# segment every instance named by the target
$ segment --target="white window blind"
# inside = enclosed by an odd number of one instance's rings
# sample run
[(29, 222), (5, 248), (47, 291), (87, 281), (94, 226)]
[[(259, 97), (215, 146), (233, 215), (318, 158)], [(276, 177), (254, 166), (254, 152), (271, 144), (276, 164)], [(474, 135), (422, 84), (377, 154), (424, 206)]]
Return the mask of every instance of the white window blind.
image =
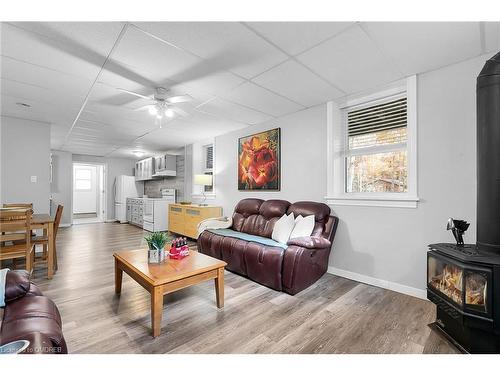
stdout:
[(407, 154), (406, 150), (407, 132), (407, 98), (404, 96), (360, 108), (348, 108), (346, 112), (348, 144), (346, 158), (347, 175), (346, 182), (346, 192), (394, 192), (407, 192)]
[(348, 136), (353, 136), (377, 132), (406, 127), (407, 123), (407, 100), (406, 97), (381, 104), (372, 106), (365, 108), (348, 112)]
[(213, 168), (213, 145), (209, 145), (205, 147), (205, 169), (208, 170), (212, 170)]

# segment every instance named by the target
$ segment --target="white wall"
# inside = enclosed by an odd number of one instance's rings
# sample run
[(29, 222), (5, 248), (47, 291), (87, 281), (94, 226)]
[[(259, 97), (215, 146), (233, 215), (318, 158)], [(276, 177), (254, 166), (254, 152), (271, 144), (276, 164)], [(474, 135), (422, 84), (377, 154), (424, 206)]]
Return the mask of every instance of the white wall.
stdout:
[[(98, 191), (97, 187), (98, 183), (97, 166), (95, 165), (81, 165), (75, 164), (73, 171), (73, 213), (97, 213), (98, 203)], [(75, 178), (78, 170), (86, 171), (90, 171), (91, 185), (89, 190), (82, 190), (76, 189), (76, 183)]]
[(113, 186), (116, 176), (121, 175), (134, 175), (135, 160), (123, 158), (110, 158), (94, 156), (73, 154), (73, 162), (90, 163), (102, 163), (106, 165), (107, 176), (106, 187), (106, 220), (114, 220), (114, 201)]
[[(263, 199), (285, 199), (292, 202), (302, 200), (323, 201), (326, 194), (326, 105), (320, 105), (282, 118), (216, 137), (215, 142), (215, 165), (216, 177), (215, 192), (216, 196), (215, 200), (207, 199), (207, 203), (215, 203), (223, 206), (224, 215), (231, 215), (237, 202), (243, 198), (256, 197)], [(238, 138), (281, 126), (281, 192), (259, 192), (237, 191), (237, 182)]]
[[(475, 144), (475, 79), (488, 56), (483, 56), (418, 76), (418, 194), (421, 199), (417, 209), (343, 206), (331, 207), (340, 221), (330, 260), (331, 270), (421, 296), (426, 284), (426, 256), (427, 244), (442, 241), (453, 242), (451, 234), (445, 230), (447, 218), (451, 216), (469, 220), (472, 224), (465, 237), (467, 242), (475, 242), (476, 197)], [(323, 202), (326, 194), (326, 105), (321, 105), (288, 116), (217, 137), (215, 143), (217, 183), (215, 200), (209, 201), (223, 206), (225, 215), (231, 215), (235, 205), (241, 198), (256, 197), (264, 199), (277, 198), (291, 201), (308, 200)], [(238, 137), (281, 126), (282, 150), (282, 184), (280, 192), (238, 192), (237, 187), (237, 141)]]
[(52, 204), (52, 213), (55, 213), (57, 205), (61, 204), (63, 207), (63, 214), (61, 220), (61, 225), (70, 225), (72, 221), (72, 153), (68, 152), (52, 150), (52, 182), (51, 186)]
[[(50, 167), (50, 125), (46, 123), (3, 116), (0, 117), (1, 126), (1, 191), (2, 195), (0, 199), (2, 203), (34, 203), (34, 212), (49, 213), (50, 185), (49, 181)], [(31, 176), (36, 176), (38, 182), (31, 182)]]

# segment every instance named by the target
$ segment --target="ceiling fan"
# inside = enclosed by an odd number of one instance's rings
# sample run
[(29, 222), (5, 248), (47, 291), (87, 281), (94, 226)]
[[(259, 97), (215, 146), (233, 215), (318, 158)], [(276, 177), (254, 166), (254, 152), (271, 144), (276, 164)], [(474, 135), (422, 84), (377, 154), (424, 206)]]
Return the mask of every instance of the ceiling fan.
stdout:
[(150, 114), (156, 116), (156, 118), (160, 120), (165, 117), (172, 118), (176, 115), (184, 117), (190, 116), (187, 112), (176, 106), (174, 104), (189, 102), (194, 98), (186, 94), (185, 95), (169, 96), (169, 90), (162, 87), (156, 87), (154, 94), (147, 96), (131, 91), (119, 88), (117, 90), (151, 101), (152, 103), (136, 109), (134, 111), (139, 111), (148, 110)]

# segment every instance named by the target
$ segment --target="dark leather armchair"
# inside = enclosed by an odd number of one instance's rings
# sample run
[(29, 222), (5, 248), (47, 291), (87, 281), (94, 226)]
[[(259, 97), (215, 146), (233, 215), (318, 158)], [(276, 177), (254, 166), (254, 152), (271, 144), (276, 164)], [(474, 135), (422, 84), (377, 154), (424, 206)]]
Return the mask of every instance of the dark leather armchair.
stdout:
[(244, 199), (238, 203), (233, 214), (233, 230), (263, 237), (271, 238), (272, 231), (275, 223), (284, 213), (304, 216), (315, 215), (315, 225), (311, 236), (289, 240), (287, 250), (280, 248), (220, 235), (205, 230), (198, 238), (198, 248), (200, 252), (224, 260), (227, 264), (227, 269), (231, 271), (247, 277), (268, 287), (294, 295), (308, 287), (318, 280), (327, 270), (330, 251), (338, 222), (338, 218), (331, 215), (331, 210), (326, 204), (314, 202), (297, 202), (292, 204), (284, 200), (276, 200)]
[(43, 295), (37, 286), (30, 281), (29, 273), (25, 271), (9, 271), (6, 278), (5, 295), (6, 306), (0, 312), (0, 345), (19, 340), (27, 340), (31, 343), (22, 353), (27, 354), (62, 354), (67, 353), (67, 347), (63, 336), (61, 316), (55, 304), (48, 298)]

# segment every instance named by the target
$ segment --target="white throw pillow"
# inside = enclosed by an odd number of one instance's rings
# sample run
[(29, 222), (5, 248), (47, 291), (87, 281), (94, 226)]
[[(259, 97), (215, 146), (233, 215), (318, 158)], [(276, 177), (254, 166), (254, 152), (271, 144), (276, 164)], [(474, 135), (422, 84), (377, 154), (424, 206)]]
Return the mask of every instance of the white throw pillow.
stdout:
[(300, 237), (309, 236), (312, 234), (314, 228), (315, 222), (315, 215), (310, 215), (303, 218), (300, 214), (295, 220), (295, 225), (290, 235), (289, 239)]
[(288, 215), (284, 214), (281, 218), (277, 220), (275, 224), (273, 229), (271, 238), (276, 241), (280, 243), (286, 244), (295, 225), (294, 218), (293, 214)]

